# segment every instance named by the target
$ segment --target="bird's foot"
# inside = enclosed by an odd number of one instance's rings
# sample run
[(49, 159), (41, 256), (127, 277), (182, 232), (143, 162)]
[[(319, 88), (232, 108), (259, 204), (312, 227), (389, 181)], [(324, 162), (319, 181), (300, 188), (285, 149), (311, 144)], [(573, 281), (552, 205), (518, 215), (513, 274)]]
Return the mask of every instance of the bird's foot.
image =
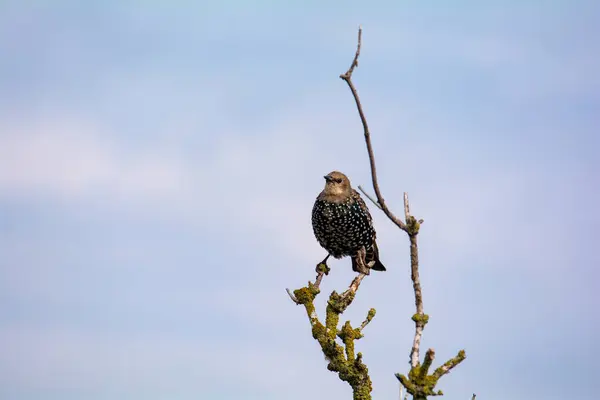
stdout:
[(357, 259), (358, 260), (354, 260), (352, 267), (353, 271), (356, 272), (366, 275), (370, 275), (370, 266), (363, 262), (361, 262)]
[(316, 270), (317, 274), (323, 274), (328, 275), (329, 271), (330, 273), (330, 268), (327, 264), (327, 261), (329, 257), (329, 254), (326, 258), (316, 265), (315, 272)]
[(315, 271), (319, 274), (323, 274), (328, 275), (329, 271), (330, 273), (330, 268), (325, 262), (321, 262), (316, 266)]
[(370, 264), (366, 262), (366, 251), (364, 247), (362, 247), (355, 256), (352, 257), (352, 267), (353, 271), (366, 275), (370, 275)]
[(370, 269), (368, 266), (364, 265), (356, 265), (356, 269), (355, 267), (354, 271), (365, 275), (370, 275)]

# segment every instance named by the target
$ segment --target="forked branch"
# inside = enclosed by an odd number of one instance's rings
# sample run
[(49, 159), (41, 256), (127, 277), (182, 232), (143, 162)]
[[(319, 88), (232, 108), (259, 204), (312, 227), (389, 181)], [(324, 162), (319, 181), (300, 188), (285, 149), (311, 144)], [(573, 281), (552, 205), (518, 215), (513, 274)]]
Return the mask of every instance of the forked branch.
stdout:
[(426, 399), (428, 395), (442, 395), (441, 391), (433, 391), (438, 379), (464, 360), (466, 356), (464, 350), (460, 351), (457, 356), (449, 360), (436, 370), (433, 374), (429, 374), (429, 369), (435, 357), (434, 349), (428, 349), (422, 366), (419, 360), (419, 349), (424, 328), (428, 321), (429, 317), (424, 311), (422, 291), (420, 281), (417, 237), (423, 220), (418, 220), (410, 214), (410, 208), (407, 193), (404, 193), (404, 206), (405, 222), (393, 214), (385, 202), (379, 186), (374, 153), (371, 141), (371, 136), (366, 117), (357, 91), (352, 80), (352, 75), (358, 64), (362, 42), (362, 30), (359, 26), (357, 49), (349, 69), (340, 76), (348, 85), (354, 98), (363, 127), (365, 141), (369, 158), (373, 188), (376, 196), (376, 200), (372, 199), (359, 185), (359, 188), (376, 206), (380, 208), (395, 225), (407, 233), (410, 243), (411, 276), (415, 298), (415, 304), (416, 312), (412, 318), (415, 323), (415, 333), (410, 354), (410, 362), (411, 368), (407, 379), (404, 375), (396, 374), (396, 375), (408, 393), (412, 394), (414, 399)]
[(376, 195), (378, 205), (390, 220), (396, 224), (401, 230), (406, 230), (406, 226), (404, 222), (394, 215), (387, 206), (380, 190), (376, 170), (375, 159), (370, 137), (370, 133), (366, 117), (363, 110), (357, 91), (352, 81), (352, 75), (355, 69), (358, 65), (362, 41), (362, 28), (359, 26), (358, 35), (358, 40), (357, 49), (354, 58), (350, 67), (345, 73), (340, 75), (340, 78), (344, 80), (348, 85), (354, 98), (358, 111), (364, 130), (364, 135), (370, 162), (371, 175), (373, 187)]
[[(366, 275), (360, 274), (352, 281), (347, 290), (340, 295), (336, 291), (332, 292), (328, 300), (326, 310), (325, 325), (319, 319), (315, 309), (314, 300), (320, 292), (319, 285), (326, 270), (318, 268), (317, 276), (315, 283), (309, 282), (308, 286), (296, 290), (292, 293), (289, 289), (285, 289), (295, 303), (304, 306), (310, 323), (313, 337), (319, 344), (328, 363), (327, 367), (330, 371), (337, 372), (340, 379), (349, 383), (353, 390), (353, 400), (371, 400), (372, 383), (366, 366), (362, 361), (362, 353), (355, 353), (354, 342), (363, 337), (362, 331), (375, 316), (375, 309), (370, 309), (364, 322), (357, 328), (353, 328), (348, 320), (338, 329), (339, 320), (341, 315), (351, 304), (362, 281)], [(341, 345), (337, 339), (341, 340)]]

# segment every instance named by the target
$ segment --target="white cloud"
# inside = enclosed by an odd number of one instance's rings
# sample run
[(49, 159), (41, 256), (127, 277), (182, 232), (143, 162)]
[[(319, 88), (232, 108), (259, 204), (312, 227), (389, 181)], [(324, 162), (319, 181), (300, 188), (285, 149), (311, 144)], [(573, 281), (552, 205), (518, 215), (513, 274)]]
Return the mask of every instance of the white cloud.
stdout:
[(96, 196), (106, 196), (116, 200), (143, 199), (151, 202), (156, 199), (183, 195), (193, 178), (180, 160), (155, 153), (125, 154), (115, 141), (111, 140), (112, 135), (93, 123), (77, 118), (62, 115), (52, 118), (32, 118), (28, 123), (3, 123), (0, 129), (4, 133), (0, 138), (0, 189), (4, 197), (27, 195), (36, 195), (44, 197), (53, 197), (67, 201), (79, 200)]

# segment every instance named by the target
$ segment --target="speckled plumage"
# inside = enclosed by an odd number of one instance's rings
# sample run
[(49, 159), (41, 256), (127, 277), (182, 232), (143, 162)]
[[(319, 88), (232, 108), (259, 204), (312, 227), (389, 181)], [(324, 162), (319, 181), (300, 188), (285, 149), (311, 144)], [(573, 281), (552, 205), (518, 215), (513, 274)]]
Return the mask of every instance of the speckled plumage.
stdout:
[(353, 270), (369, 274), (369, 269), (385, 271), (384, 267), (379, 260), (378, 251), (375, 239), (376, 235), (372, 222), (372, 218), (364, 201), (358, 192), (351, 188), (348, 178), (340, 172), (334, 171), (325, 176), (326, 182), (325, 188), (316, 199), (312, 212), (312, 223), (315, 236), (320, 245), (333, 257), (340, 258), (347, 256), (351, 256)]

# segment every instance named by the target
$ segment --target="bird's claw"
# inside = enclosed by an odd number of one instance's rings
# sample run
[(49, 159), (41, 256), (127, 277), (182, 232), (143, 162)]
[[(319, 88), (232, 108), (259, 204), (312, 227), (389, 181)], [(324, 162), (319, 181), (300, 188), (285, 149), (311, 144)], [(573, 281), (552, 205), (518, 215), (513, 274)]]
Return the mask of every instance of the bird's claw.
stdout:
[(330, 273), (330, 267), (325, 263), (327, 262), (323, 261), (318, 264), (317, 265), (315, 271), (319, 274), (323, 274), (328, 275), (329, 271)]
[(361, 273), (365, 275), (370, 275), (370, 268), (365, 265), (363, 265), (361, 266), (356, 268), (355, 271), (356, 272)]

